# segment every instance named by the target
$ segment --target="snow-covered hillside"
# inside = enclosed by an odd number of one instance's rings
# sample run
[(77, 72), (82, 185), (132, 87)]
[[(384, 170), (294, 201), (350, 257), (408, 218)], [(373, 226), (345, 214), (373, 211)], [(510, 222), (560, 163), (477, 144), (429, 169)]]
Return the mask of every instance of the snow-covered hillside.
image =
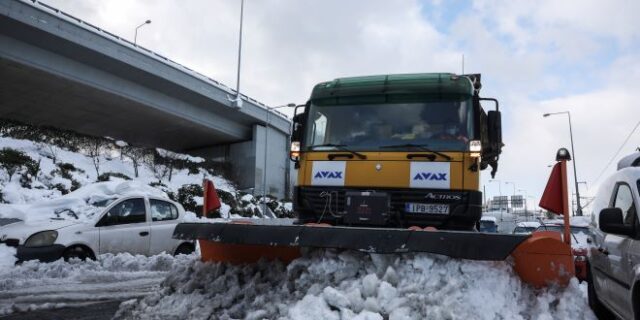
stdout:
[[(150, 155), (143, 155), (130, 150), (137, 150), (120, 141), (115, 141), (107, 147), (102, 146), (98, 153), (84, 149), (72, 144), (65, 148), (53, 143), (12, 138), (0, 133), (0, 218), (15, 218), (25, 219), (24, 212), (33, 212), (25, 209), (40, 206), (44, 210), (69, 198), (87, 201), (91, 195), (99, 195), (125, 181), (130, 179), (129, 188), (137, 189), (141, 193), (149, 194), (150, 187), (183, 204), (186, 210), (199, 213), (197, 207), (202, 205), (202, 190), (201, 185), (204, 178), (212, 180), (217, 189), (223, 203), (219, 213), (223, 218), (233, 214), (244, 216), (262, 216), (260, 199), (238, 191), (232, 182), (225, 178), (202, 159), (158, 149)], [(278, 216), (290, 216), (290, 204), (269, 198), (269, 206)], [(153, 159), (154, 154), (157, 158), (163, 155), (181, 165), (168, 164), (167, 158)], [(110, 180), (116, 183), (102, 185), (97, 182)]]

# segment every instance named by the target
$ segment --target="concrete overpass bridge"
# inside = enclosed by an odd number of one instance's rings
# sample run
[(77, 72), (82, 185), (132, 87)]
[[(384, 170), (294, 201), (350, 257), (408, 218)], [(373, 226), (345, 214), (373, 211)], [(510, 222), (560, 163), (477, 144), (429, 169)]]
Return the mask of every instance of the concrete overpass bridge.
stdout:
[(235, 91), (213, 79), (209, 78), (171, 60), (40, 2), (23, 0), (1, 0), (0, 5), (0, 117), (38, 125), (44, 125), (73, 130), (90, 135), (114, 137), (138, 145), (155, 146), (231, 162), (240, 188), (254, 188), (261, 193), (264, 152), (268, 152), (268, 192), (282, 197), (285, 192), (289, 167), (288, 146), (290, 122), (284, 115), (275, 112), (270, 115), (268, 150), (264, 148), (267, 106), (251, 98), (243, 96), (243, 107), (237, 110), (228, 100), (228, 95), (235, 96)]

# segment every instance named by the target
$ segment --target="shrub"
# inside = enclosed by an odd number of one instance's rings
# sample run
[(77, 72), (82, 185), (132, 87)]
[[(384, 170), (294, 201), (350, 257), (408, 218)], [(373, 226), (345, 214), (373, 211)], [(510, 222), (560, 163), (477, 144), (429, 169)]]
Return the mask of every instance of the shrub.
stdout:
[(186, 211), (190, 211), (195, 213), (199, 215), (202, 210), (202, 205), (198, 205), (193, 197), (203, 197), (203, 189), (201, 185), (195, 184), (187, 184), (189, 185), (184, 185), (178, 189), (177, 194), (176, 201), (182, 205)]
[(11, 181), (12, 177), (16, 172), (22, 168), (35, 168), (40, 166), (25, 153), (21, 151), (10, 148), (4, 148), (0, 150), (0, 166), (6, 170), (9, 175), (9, 181)]
[(126, 180), (130, 180), (132, 179), (128, 176), (122, 173), (116, 172), (105, 172), (100, 175), (97, 180), (102, 182), (103, 181), (109, 181), (111, 177), (118, 178)]

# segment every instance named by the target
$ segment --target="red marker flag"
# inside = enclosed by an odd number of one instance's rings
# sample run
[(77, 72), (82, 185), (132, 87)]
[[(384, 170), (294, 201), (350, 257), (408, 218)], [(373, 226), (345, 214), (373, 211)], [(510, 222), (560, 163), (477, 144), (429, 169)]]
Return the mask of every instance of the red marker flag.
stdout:
[(203, 210), (203, 215), (206, 216), (209, 212), (218, 210), (222, 206), (213, 183), (211, 180), (205, 179), (203, 182), (204, 193)]
[(554, 166), (545, 189), (540, 201), (539, 206), (542, 208), (552, 212), (558, 214), (568, 215), (568, 212), (564, 212), (563, 194), (562, 170), (560, 161), (554, 165)]

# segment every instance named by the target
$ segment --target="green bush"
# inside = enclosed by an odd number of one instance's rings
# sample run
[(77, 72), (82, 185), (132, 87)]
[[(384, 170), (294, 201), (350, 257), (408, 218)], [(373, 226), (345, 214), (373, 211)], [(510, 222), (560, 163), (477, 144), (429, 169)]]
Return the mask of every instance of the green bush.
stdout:
[(11, 181), (13, 175), (19, 170), (25, 168), (35, 168), (39, 166), (34, 160), (25, 153), (21, 151), (15, 149), (9, 148), (4, 148), (0, 150), (0, 166), (6, 170), (9, 175), (9, 181)]
[(118, 178), (126, 180), (130, 180), (132, 179), (128, 176), (122, 173), (116, 172), (105, 172), (98, 176), (97, 180), (102, 182), (105, 181), (110, 181), (110, 179), (111, 177)]
[(189, 185), (184, 185), (178, 189), (177, 194), (176, 201), (182, 205), (186, 211), (190, 211), (196, 213), (198, 216), (202, 211), (202, 205), (198, 205), (194, 199), (194, 197), (203, 197), (203, 189), (201, 185), (195, 184), (187, 184)]
[(58, 169), (54, 170), (52, 174), (58, 173), (61, 177), (66, 179), (73, 180), (72, 172), (84, 173), (84, 170), (75, 167), (73, 164), (69, 163), (58, 163), (57, 165)]
[(54, 185), (53, 184), (53, 188), (59, 191), (64, 195), (68, 194), (70, 192), (63, 184), (59, 183)]

